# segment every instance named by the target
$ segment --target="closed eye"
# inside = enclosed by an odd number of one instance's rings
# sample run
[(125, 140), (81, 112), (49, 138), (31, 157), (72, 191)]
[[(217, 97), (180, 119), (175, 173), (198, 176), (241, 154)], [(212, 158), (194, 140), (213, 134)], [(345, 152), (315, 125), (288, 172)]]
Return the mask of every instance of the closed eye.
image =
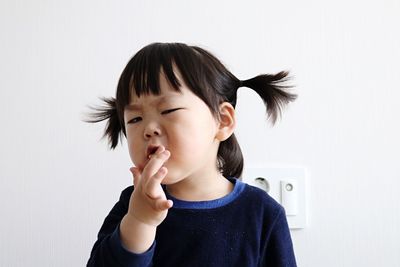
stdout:
[(161, 113), (163, 114), (167, 114), (175, 111), (180, 109), (181, 108), (176, 108), (174, 109), (167, 110), (163, 112)]
[(136, 117), (127, 122), (127, 124), (132, 124), (138, 122), (139, 119), (142, 119), (140, 117)]
[[(127, 124), (132, 124), (137, 123), (140, 119), (141, 121), (141, 117), (136, 117), (127, 122)], [(168, 114), (180, 109), (182, 108), (176, 108), (174, 109), (170, 109), (162, 112), (161, 114)]]

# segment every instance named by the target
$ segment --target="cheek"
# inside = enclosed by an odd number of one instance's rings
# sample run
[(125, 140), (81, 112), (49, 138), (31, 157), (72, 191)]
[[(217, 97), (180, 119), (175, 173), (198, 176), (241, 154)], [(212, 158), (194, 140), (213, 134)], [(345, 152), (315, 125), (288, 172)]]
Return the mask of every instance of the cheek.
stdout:
[(129, 153), (131, 161), (134, 165), (136, 165), (135, 162), (137, 162), (137, 161), (134, 156), (136, 154), (130, 149), (129, 148)]
[(174, 138), (169, 140), (170, 141), (169, 145), (171, 148), (171, 155), (177, 163), (183, 163), (195, 160), (199, 158), (199, 156), (203, 154), (205, 149), (209, 148), (209, 144), (206, 142), (207, 138), (205, 138), (204, 134), (201, 129), (195, 128), (191, 128), (189, 125), (180, 131), (176, 131), (176, 135), (174, 135)]
[(137, 163), (139, 163), (141, 159), (140, 156), (139, 148), (141, 147), (141, 144), (134, 140), (139, 140), (139, 139), (130, 133), (131, 134), (127, 134), (127, 141), (128, 149), (131, 160), (133, 164), (137, 166)]
[(137, 159), (136, 160), (135, 155), (138, 154), (134, 152), (132, 148), (132, 146), (128, 146), (129, 148), (129, 153), (131, 161), (134, 165), (136, 165)]

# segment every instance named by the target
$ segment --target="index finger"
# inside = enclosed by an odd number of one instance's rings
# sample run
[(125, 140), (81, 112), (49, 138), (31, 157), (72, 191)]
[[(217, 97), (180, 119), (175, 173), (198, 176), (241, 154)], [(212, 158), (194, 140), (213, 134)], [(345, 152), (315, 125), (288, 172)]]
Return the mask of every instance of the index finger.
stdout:
[(142, 182), (143, 184), (147, 184), (148, 180), (157, 173), (162, 166), (168, 159), (170, 156), (170, 151), (166, 150), (162, 152), (162, 153), (154, 155), (152, 157), (144, 168), (142, 174)]
[(155, 175), (148, 179), (148, 181), (144, 188), (145, 194), (152, 199), (166, 199), (166, 197), (164, 192), (161, 186), (161, 181), (165, 178), (168, 171), (166, 167), (161, 167), (157, 173)]

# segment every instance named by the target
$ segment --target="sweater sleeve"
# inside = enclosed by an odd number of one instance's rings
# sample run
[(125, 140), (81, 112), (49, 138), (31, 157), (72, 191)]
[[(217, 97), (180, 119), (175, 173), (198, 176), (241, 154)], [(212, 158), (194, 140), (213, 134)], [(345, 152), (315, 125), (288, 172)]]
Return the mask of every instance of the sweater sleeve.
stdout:
[(267, 267), (273, 266), (274, 267), (297, 267), (296, 263), (294, 251), (289, 229), (284, 208), (280, 207), (278, 214), (272, 226), (272, 228), (268, 242), (265, 248), (264, 258), (262, 266)]
[(131, 186), (122, 191), (119, 201), (114, 206), (105, 219), (101, 227), (97, 237), (97, 240), (93, 246), (87, 265), (87, 267), (119, 266), (124, 267), (134, 267), (139, 266), (143, 267), (147, 266), (151, 266), (155, 247), (155, 241), (147, 252), (136, 254), (129, 251), (122, 244), (120, 237), (120, 222), (127, 212), (129, 204), (130, 197), (133, 191), (133, 186)]

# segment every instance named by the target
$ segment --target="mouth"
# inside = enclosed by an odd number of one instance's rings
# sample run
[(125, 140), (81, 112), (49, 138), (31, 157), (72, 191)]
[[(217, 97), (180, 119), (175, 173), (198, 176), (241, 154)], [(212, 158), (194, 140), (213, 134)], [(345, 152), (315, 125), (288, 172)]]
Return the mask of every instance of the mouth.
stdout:
[(140, 170), (143, 170), (144, 168), (149, 162), (153, 154), (154, 155), (161, 146), (162, 145), (149, 145), (146, 151), (144, 162), (139, 164), (138, 166)]
[(146, 157), (147, 160), (150, 159), (151, 155), (152, 155), (158, 150), (159, 146), (151, 146), (153, 145), (149, 146), (147, 150)]

